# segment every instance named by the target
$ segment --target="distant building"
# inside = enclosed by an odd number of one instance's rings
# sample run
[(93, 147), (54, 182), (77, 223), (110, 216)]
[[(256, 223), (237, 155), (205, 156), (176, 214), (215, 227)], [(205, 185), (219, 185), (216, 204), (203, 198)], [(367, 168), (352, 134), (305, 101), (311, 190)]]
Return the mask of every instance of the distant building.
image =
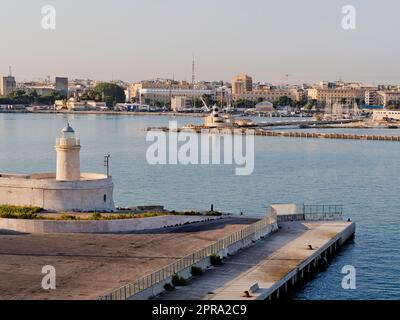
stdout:
[(133, 84), (131, 87), (131, 97), (135, 97), (135, 100), (141, 104), (149, 103), (153, 102), (157, 102), (165, 104), (170, 104), (172, 96), (183, 96), (192, 99), (200, 99), (204, 95), (208, 95), (212, 96), (215, 94), (215, 90), (210, 89), (205, 86), (196, 85), (194, 89), (188, 83), (184, 82), (179, 83), (169, 80), (165, 80), (163, 81), (144, 81), (140, 83)]
[(343, 100), (350, 101), (357, 99), (363, 100), (365, 97), (365, 89), (363, 88), (346, 87), (328, 88), (315, 87), (308, 90), (308, 98), (317, 100), (319, 102), (328, 103), (341, 103)]
[(11, 76), (5, 76), (1, 77), (0, 82), (0, 96), (6, 96), (12, 92), (16, 89), (16, 82), (14, 77), (10, 75)]
[(240, 95), (245, 93), (250, 92), (253, 90), (253, 86), (252, 77), (249, 76), (245, 74), (241, 74), (233, 78), (232, 83), (232, 94), (235, 95)]
[(66, 97), (68, 97), (68, 78), (66, 77), (56, 77), (55, 80), (55, 90), (61, 94)]
[(25, 110), (26, 110), (26, 105), (20, 104), (14, 104), (10, 105), (0, 105), (0, 110), (6, 111)]
[(366, 90), (365, 93), (365, 104), (371, 106), (376, 105), (378, 102), (378, 95), (377, 90), (372, 89), (370, 90)]
[(185, 111), (186, 110), (191, 108), (192, 106), (192, 99), (188, 99), (187, 97), (183, 96), (175, 96), (171, 98), (171, 109), (175, 112)]
[(117, 103), (114, 107), (114, 111), (122, 111), (126, 112), (133, 111), (138, 111), (139, 109), (139, 104), (137, 103)]
[(125, 101), (126, 103), (130, 103), (131, 101), (132, 96), (131, 95), (131, 90), (128, 86), (128, 88), (124, 90), (125, 96)]
[(294, 101), (300, 101), (306, 98), (306, 93), (303, 89), (281, 88), (275, 88), (263, 87), (259, 89), (253, 89), (252, 91), (234, 95), (233, 98), (235, 101), (242, 100), (246, 100), (250, 101), (257, 102), (261, 100), (273, 101), (274, 102), (285, 96), (288, 97)]
[(264, 113), (265, 112), (275, 112), (275, 111), (274, 107), (272, 103), (267, 101), (266, 101), (258, 103), (255, 107), (255, 111), (258, 112)]
[(375, 109), (374, 111), (373, 109), (373, 117), (372, 115), (373, 120), (379, 121), (394, 120), (400, 120), (400, 110), (391, 110), (385, 109), (379, 110)]
[(47, 85), (36, 84), (32, 85), (25, 85), (23, 89), (29, 92), (34, 92), (34, 91), (39, 95), (48, 95), (54, 93), (55, 91), (54, 87), (50, 85)]
[(391, 101), (392, 102), (396, 102), (400, 100), (400, 91), (396, 90), (385, 90), (381, 91), (378, 91), (377, 96), (377, 103), (380, 104), (384, 105), (385, 107), (389, 105)]
[(108, 109), (105, 102), (87, 101), (79, 101), (75, 98), (71, 98), (67, 100), (56, 100), (55, 103), (55, 108), (58, 110), (66, 109), (70, 111), (81, 111), (102, 110), (108, 110)]

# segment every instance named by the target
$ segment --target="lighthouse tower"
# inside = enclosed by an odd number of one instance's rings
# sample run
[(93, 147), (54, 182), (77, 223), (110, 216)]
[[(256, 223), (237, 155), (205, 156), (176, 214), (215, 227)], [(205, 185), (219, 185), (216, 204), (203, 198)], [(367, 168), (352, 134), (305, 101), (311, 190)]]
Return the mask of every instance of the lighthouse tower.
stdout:
[(79, 139), (76, 138), (74, 130), (67, 121), (67, 125), (62, 129), (60, 138), (57, 138), (55, 147), (57, 154), (56, 180), (63, 181), (76, 181), (80, 180), (81, 173), (80, 170), (80, 164), (79, 153), (81, 148)]

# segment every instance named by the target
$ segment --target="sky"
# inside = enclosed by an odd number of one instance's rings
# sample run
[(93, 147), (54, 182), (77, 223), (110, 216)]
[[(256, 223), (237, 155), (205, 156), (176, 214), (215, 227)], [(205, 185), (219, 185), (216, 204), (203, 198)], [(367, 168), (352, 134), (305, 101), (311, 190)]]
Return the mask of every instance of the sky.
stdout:
[[(252, 76), (254, 81), (273, 83), (285, 83), (287, 73), (290, 83), (297, 84), (331, 80), (357, 81), (374, 84), (400, 83), (400, 43), (399, 39), (400, 23), (400, 1), (394, 0), (178, 0), (1, 0), (0, 13), (1, 38), (0, 45), (0, 74), (7, 74), (10, 64), (17, 81), (34, 80), (48, 76), (67, 76), (71, 78), (88, 78), (106, 81), (118, 79), (131, 82), (156, 78), (174, 78), (178, 80), (191, 80), (192, 56), (196, 57), (196, 80), (221, 80), (230, 81), (235, 74), (246, 73)], [(353, 5), (356, 10), (356, 30), (346, 30), (342, 28), (342, 9), (343, 5)], [(41, 11), (44, 5), (53, 5), (56, 10), (56, 30), (46, 30), (42, 28), (43, 15)]]

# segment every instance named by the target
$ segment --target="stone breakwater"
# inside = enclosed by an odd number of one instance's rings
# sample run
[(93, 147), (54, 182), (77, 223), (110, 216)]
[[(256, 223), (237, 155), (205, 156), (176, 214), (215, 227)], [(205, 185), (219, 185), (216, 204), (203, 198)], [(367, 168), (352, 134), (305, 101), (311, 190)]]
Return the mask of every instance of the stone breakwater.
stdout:
[[(302, 138), (327, 139), (359, 140), (382, 141), (393, 141), (400, 142), (400, 136), (384, 135), (358, 134), (334, 133), (291, 132), (289, 131), (278, 131), (262, 129), (255, 129), (252, 127), (228, 128), (215, 128), (196, 127), (192, 128), (179, 128), (174, 131), (181, 132), (205, 133), (226, 134), (253, 134), (257, 136), (279, 137)], [(172, 131), (167, 127), (152, 127), (147, 129), (147, 131), (160, 131), (167, 132)]]

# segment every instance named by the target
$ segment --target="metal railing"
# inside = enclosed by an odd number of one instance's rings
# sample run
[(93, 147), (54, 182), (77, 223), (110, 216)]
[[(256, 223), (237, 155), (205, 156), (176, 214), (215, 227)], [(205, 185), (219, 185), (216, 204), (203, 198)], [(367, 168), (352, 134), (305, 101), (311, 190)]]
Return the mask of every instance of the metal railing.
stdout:
[(334, 214), (341, 215), (343, 212), (343, 205), (304, 205), (303, 203), (302, 209), (302, 213), (305, 214)]
[(303, 204), (299, 205), (293, 204), (285, 204), (287, 205), (280, 204), (276, 204), (269, 207), (280, 213), (277, 216), (278, 222), (300, 221), (311, 220), (329, 221), (330, 220), (341, 220), (343, 211), (343, 205), (307, 205)]
[(165, 280), (169, 277), (190, 267), (204, 259), (214, 254), (218, 254), (222, 250), (247, 238), (265, 230), (266, 227), (271, 225), (270, 218), (265, 218), (261, 220), (214, 243), (202, 249), (184, 257), (152, 273), (142, 277), (99, 298), (101, 300), (125, 300), (132, 296), (145, 290)]

